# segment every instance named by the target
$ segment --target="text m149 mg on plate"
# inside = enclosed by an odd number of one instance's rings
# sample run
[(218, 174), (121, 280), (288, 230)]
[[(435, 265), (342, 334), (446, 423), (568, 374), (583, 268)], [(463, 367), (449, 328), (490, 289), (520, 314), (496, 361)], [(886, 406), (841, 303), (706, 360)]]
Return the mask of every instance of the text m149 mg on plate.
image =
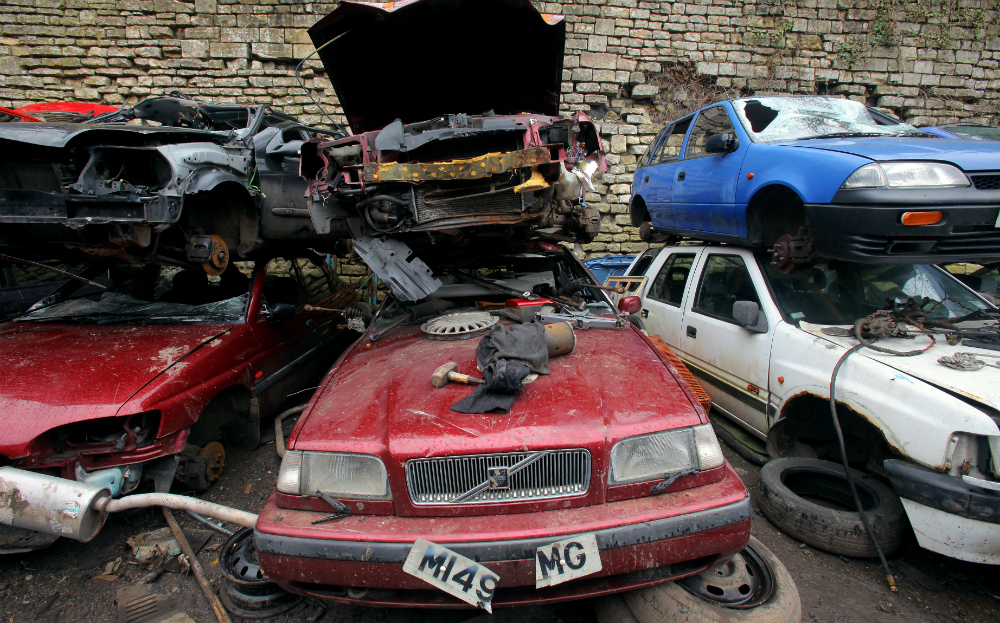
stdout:
[(554, 585), (598, 572), (603, 568), (595, 534), (586, 534), (537, 548), (536, 553), (536, 589)]
[(440, 545), (418, 538), (411, 549), (404, 563), (404, 572), (420, 579), (474, 606), (481, 607), (492, 614), (491, 600), (500, 577), (485, 567)]

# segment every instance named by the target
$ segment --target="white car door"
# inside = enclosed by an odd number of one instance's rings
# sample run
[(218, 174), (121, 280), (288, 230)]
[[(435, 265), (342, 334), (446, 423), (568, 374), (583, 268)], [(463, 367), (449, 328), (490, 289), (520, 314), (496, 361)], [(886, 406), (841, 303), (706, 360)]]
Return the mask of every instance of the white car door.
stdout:
[[(718, 410), (743, 424), (762, 438), (766, 438), (768, 427), (768, 378), (771, 343), (779, 315), (768, 297), (766, 286), (751, 254), (737, 249), (716, 249), (703, 251), (699, 260), (698, 281), (688, 288), (681, 325), (680, 348), (682, 357), (710, 395)], [(766, 326), (765, 332), (755, 332), (738, 324), (733, 315), (733, 306), (736, 301), (756, 302), (765, 321), (759, 327)]]
[(676, 350), (681, 347), (681, 329), (683, 317), (682, 301), (691, 279), (692, 270), (700, 251), (678, 249), (670, 251), (664, 250), (652, 265), (647, 273), (648, 280), (643, 301), (643, 310), (641, 314), (648, 333), (658, 335), (671, 347)]

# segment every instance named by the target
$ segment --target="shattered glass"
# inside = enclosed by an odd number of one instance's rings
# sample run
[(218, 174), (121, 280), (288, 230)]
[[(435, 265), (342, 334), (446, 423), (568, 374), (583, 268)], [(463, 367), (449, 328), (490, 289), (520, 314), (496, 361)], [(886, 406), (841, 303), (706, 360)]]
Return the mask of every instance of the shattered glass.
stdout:
[(923, 132), (907, 124), (889, 125), (879, 125), (872, 116), (865, 105), (848, 99), (816, 96), (796, 97), (756, 97), (733, 101), (733, 106), (741, 123), (755, 143), (770, 143), (824, 137), (865, 136), (924, 136)]
[(224, 319), (236, 320), (243, 316), (249, 301), (249, 293), (220, 301), (197, 305), (159, 301), (148, 301), (139, 299), (127, 294), (109, 292), (101, 295), (98, 300), (80, 299), (72, 300), (49, 306), (21, 316), (20, 321), (27, 322), (58, 320), (99, 324), (105, 322), (141, 323), (148, 320), (163, 321), (175, 320)]

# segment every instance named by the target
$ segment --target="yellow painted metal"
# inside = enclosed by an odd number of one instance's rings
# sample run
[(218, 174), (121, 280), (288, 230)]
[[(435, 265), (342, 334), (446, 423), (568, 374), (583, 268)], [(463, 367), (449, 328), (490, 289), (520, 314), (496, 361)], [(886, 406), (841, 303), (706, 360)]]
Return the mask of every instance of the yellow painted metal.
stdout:
[(428, 163), (372, 163), (364, 166), (364, 182), (408, 181), (413, 182), (451, 180), (470, 180), (479, 179), (512, 170), (544, 164), (551, 162), (551, 152), (546, 145), (505, 153), (496, 152), (474, 158)]
[(529, 180), (521, 184), (514, 187), (514, 192), (518, 193), (533, 192), (547, 188), (551, 185), (545, 181), (540, 171), (536, 168), (532, 168), (532, 174)]

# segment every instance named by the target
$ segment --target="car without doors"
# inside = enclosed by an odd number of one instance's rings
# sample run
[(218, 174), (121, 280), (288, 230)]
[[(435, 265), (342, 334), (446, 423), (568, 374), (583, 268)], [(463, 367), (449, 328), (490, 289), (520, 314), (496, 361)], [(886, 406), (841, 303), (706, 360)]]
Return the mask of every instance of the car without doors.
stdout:
[[(640, 315), (649, 333), (658, 335), (678, 354), (709, 394), (725, 428), (748, 431), (762, 445), (773, 460), (829, 459), (792, 465), (773, 486), (828, 502), (813, 503), (799, 497), (787, 507), (788, 517), (811, 518), (809, 526), (784, 530), (807, 542), (837, 553), (875, 555), (859, 522), (843, 523), (843, 512), (855, 508), (838, 462), (840, 458), (830, 407), (831, 378), (846, 350), (860, 346), (853, 332), (856, 323), (869, 317), (889, 317), (879, 310), (903, 309), (922, 321), (907, 335), (879, 338), (876, 348), (909, 353), (907, 357), (863, 347), (843, 363), (836, 380), (836, 403), (851, 466), (858, 468), (859, 487), (886, 550), (898, 545), (906, 530), (903, 509), (921, 547), (963, 560), (1000, 565), (1000, 367), (1000, 310), (945, 271), (933, 265), (875, 265), (837, 261), (819, 262), (791, 273), (782, 272), (765, 257), (743, 248), (696, 245), (652, 249), (639, 256), (625, 274), (646, 276)], [(955, 369), (938, 361), (964, 353), (975, 356), (979, 368)], [(940, 334), (960, 331), (961, 344), (951, 345)], [(936, 344), (922, 329), (937, 328)], [(879, 483), (888, 481), (902, 500), (902, 509), (892, 490)]]
[(718, 102), (673, 122), (657, 135), (633, 176), (631, 207), (632, 225), (641, 226), (647, 239), (655, 233), (770, 250), (779, 268), (787, 272), (818, 257), (870, 263), (936, 263), (1000, 257), (1000, 144), (982, 141), (945, 141), (851, 100), (820, 96), (760, 95)]
[[(0, 123), (0, 249), (20, 257), (59, 258), (76, 261), (83, 257), (114, 258), (125, 263), (157, 262), (157, 257), (203, 265), (207, 273), (220, 274), (230, 259), (247, 259), (262, 248), (267, 238), (273, 251), (281, 241), (297, 245), (321, 242), (311, 225), (305, 196), (306, 182), (299, 175), (299, 149), (303, 142), (321, 135), (340, 136), (340, 132), (307, 127), (271, 106), (206, 103), (175, 92), (169, 96), (149, 98), (133, 106), (91, 116), (79, 122)], [(75, 110), (85, 110), (87, 105), (76, 104)]]
[[(320, 377), (357, 332), (337, 330), (338, 314), (305, 310), (305, 304), (351, 304), (354, 294), (342, 291), (320, 258), (300, 254), (255, 262), (233, 262), (221, 276), (210, 279), (200, 268), (92, 263), (26, 312), (0, 326), (0, 366), (4, 371), (0, 390), (0, 461), (2, 465), (50, 474), (107, 488), (115, 498), (137, 490), (143, 478), (152, 480), (156, 491), (167, 491), (175, 479), (187, 489), (202, 490), (222, 472), (224, 452), (219, 440), (234, 448), (254, 448), (260, 440), (260, 420), (279, 409), (288, 395)], [(22, 551), (47, 545), (56, 539), (0, 525), (0, 552)]]

